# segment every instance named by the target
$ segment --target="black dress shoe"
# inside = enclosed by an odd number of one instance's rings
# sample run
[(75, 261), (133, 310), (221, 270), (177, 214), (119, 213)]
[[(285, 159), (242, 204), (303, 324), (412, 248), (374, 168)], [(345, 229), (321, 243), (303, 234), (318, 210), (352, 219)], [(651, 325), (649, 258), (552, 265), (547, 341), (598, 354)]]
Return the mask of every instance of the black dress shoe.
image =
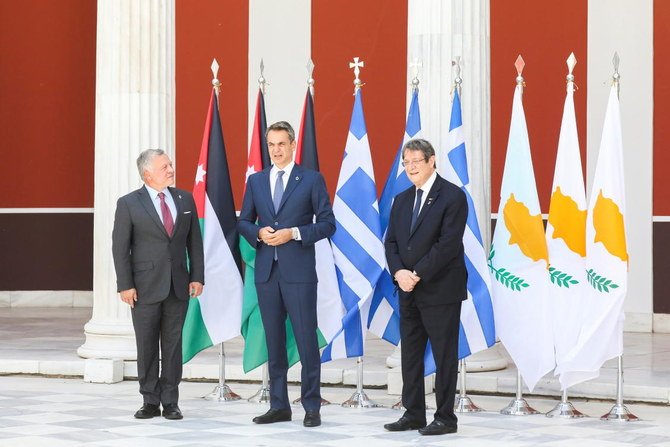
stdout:
[(405, 416), (402, 416), (398, 421), (384, 425), (384, 428), (389, 431), (403, 431), (420, 429), (425, 427), (425, 422), (416, 421), (412, 420)]
[(161, 415), (161, 412), (159, 406), (155, 404), (144, 404), (134, 415), (135, 418), (140, 419), (149, 419)]
[(184, 418), (177, 404), (166, 404), (163, 406), (163, 410), (162, 414), (164, 418), (174, 420), (178, 420)]
[(443, 422), (438, 420), (434, 420), (431, 424), (423, 428), (419, 429), (419, 433), (423, 435), (439, 435), (453, 433), (457, 433), (457, 427), (453, 426), (447, 425)]
[(253, 418), (253, 422), (259, 424), (267, 424), (271, 423), (280, 422), (291, 421), (292, 413), (290, 409), (274, 409), (272, 408), (264, 414), (260, 416)]
[(321, 425), (321, 419), (320, 414), (318, 410), (308, 410), (305, 414), (303, 425), (306, 427), (316, 427)]

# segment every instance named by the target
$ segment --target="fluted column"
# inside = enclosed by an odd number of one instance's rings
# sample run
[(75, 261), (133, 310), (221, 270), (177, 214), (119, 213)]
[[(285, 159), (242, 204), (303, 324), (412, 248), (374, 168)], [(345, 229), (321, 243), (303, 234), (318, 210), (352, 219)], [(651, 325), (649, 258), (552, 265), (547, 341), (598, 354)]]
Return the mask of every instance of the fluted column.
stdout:
[[(429, 140), (436, 149), (438, 158), (447, 151), (452, 89), (455, 72), (452, 67), (452, 60), (460, 58), (462, 85), (461, 99), (462, 115), (467, 153), (471, 193), (475, 204), (485, 246), (489, 247), (491, 214), (490, 185), (490, 40), (489, 25), (490, 13), (489, 0), (408, 0), (408, 67), (416, 58), (423, 64), (419, 72), (420, 84), (419, 98), (423, 137)], [(507, 363), (495, 347), (470, 356), (466, 363), (469, 371), (495, 370), (505, 368)], [(392, 367), (400, 365), (400, 349), (396, 350), (387, 360), (387, 365)], [(408, 92), (408, 107), (411, 100)], [(408, 80), (414, 75), (408, 74)]]
[(136, 158), (141, 151), (148, 148), (160, 148), (166, 150), (174, 160), (174, 119), (175, 115), (174, 94), (175, 65), (174, 22), (174, 0), (98, 0), (96, 66), (96, 90), (94, 228), (94, 270), (93, 289), (94, 301), (92, 318), (85, 326), (86, 341), (77, 351), (80, 356), (87, 358), (111, 358), (136, 359), (136, 351), (129, 307), (120, 300), (116, 292), (116, 281), (111, 252), (111, 235), (117, 198), (140, 186), (141, 182), (135, 163)]

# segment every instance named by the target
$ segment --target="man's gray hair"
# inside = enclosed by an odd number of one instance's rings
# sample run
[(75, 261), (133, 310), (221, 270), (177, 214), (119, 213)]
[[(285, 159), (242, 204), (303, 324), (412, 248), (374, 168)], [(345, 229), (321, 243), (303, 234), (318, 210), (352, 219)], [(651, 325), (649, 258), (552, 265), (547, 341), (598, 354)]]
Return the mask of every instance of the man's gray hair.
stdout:
[(435, 155), (435, 151), (431, 143), (424, 139), (417, 138), (408, 141), (403, 147), (402, 155), (404, 157), (407, 150), (414, 151), (421, 151), (424, 157), (424, 160), (428, 161), (430, 157)]
[(155, 157), (160, 156), (165, 154), (165, 151), (161, 149), (146, 149), (140, 153), (137, 159), (137, 166), (140, 176), (143, 181), (145, 180), (144, 175), (145, 171), (150, 169), (152, 161)]
[(292, 126), (288, 122), (284, 121), (278, 121), (267, 128), (265, 135), (266, 139), (270, 131), (287, 131), (289, 138), (289, 142), (292, 143), (295, 139), (295, 132)]

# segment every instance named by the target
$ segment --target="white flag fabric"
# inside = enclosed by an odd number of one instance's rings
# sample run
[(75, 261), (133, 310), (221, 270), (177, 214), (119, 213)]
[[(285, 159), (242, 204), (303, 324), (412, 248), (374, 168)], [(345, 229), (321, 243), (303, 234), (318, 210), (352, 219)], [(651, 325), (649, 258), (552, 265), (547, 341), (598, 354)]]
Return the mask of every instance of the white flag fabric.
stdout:
[(623, 353), (623, 304), (627, 289), (628, 257), (624, 219), (625, 213), (625, 198), (622, 139), (619, 103), (616, 84), (610, 92), (596, 168), (590, 197), (586, 222), (586, 270), (589, 292), (593, 297), (591, 305), (583, 307), (584, 321), (577, 344), (566, 357), (557, 370), (563, 388), (597, 377), (604, 362)]
[(560, 366), (568, 352), (576, 345), (582, 324), (584, 306), (591, 297), (588, 293), (585, 265), (586, 247), (585, 237), (586, 221), (586, 199), (574, 104), (574, 82), (568, 82), (558, 147), (546, 233), (546, 237), (550, 266), (549, 270), (550, 280), (549, 293), (553, 326), (556, 363)]
[(554, 363), (552, 332), (548, 312), (548, 256), (540, 207), (536, 187), (526, 123), (522, 102), (522, 87), (518, 84), (515, 90), (507, 151), (501, 189), (500, 206), (488, 262), (492, 277), (493, 298), (496, 332), (515, 363), (529, 389), (533, 389), (541, 377), (553, 369)]

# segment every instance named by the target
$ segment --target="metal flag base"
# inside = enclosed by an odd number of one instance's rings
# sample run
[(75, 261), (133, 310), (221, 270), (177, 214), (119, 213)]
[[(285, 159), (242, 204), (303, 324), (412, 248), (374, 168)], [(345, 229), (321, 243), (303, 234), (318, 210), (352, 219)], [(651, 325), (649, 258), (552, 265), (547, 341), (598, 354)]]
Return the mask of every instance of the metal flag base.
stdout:
[(474, 404), (471, 399), (467, 396), (462, 396), (458, 395), (454, 408), (454, 411), (459, 413), (478, 412), (484, 411), (483, 409)]
[(501, 410), (500, 413), (506, 415), (523, 416), (527, 415), (538, 414), (539, 412), (531, 407), (524, 398), (512, 400), (509, 405)]
[(342, 407), (355, 408), (374, 408), (383, 407), (383, 405), (377, 403), (370, 399), (364, 391), (356, 391), (349, 399), (341, 404)]
[[(331, 402), (323, 398), (321, 398), (321, 406), (330, 405), (331, 403)], [(299, 397), (291, 402), (293, 403), (291, 404), (297, 405), (301, 404), (301, 397)]]
[(610, 410), (607, 414), (603, 415), (600, 419), (604, 421), (613, 421), (632, 422), (637, 421), (640, 419), (630, 412), (625, 405), (621, 404), (615, 404)]
[(571, 402), (559, 402), (553, 409), (546, 413), (547, 417), (576, 418), (582, 418), (587, 416), (576, 409)]
[(224, 385), (217, 385), (213, 391), (203, 397), (203, 399), (211, 400), (226, 401), (236, 401), (241, 399), (241, 397), (232, 391), (228, 385), (222, 384)]
[(402, 399), (401, 399), (391, 407), (394, 410), (405, 410), (407, 409), (403, 406)]
[(248, 399), (247, 399), (249, 403), (266, 404), (270, 404), (270, 390), (268, 386), (261, 386), (257, 393)]

